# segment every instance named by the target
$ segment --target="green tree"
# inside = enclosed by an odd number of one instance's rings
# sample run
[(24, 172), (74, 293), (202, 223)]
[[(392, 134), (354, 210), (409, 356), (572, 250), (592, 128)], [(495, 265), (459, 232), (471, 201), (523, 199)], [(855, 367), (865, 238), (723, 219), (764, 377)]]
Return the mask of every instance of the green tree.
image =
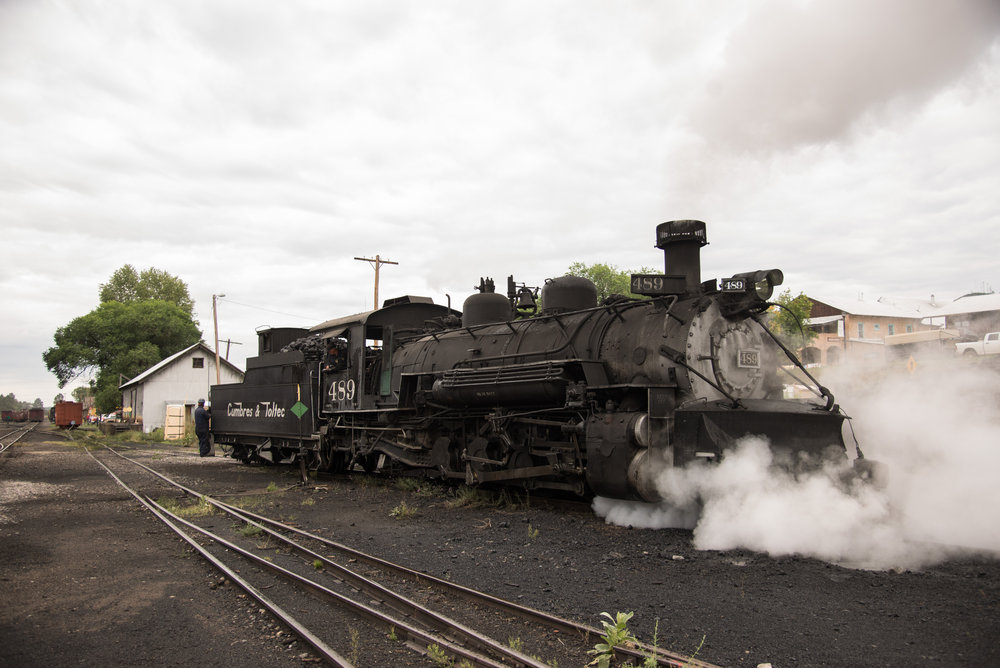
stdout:
[(635, 298), (643, 298), (639, 295), (633, 294), (630, 289), (631, 273), (657, 273), (652, 269), (644, 267), (642, 269), (633, 271), (620, 269), (615, 266), (602, 263), (597, 263), (589, 265), (581, 262), (574, 262), (566, 272), (570, 275), (583, 277), (592, 281), (597, 287), (599, 303), (611, 295), (623, 295)]
[(115, 271), (107, 283), (100, 285), (99, 295), (102, 303), (113, 301), (124, 303), (131, 303), (154, 300), (160, 300), (174, 303), (186, 312), (188, 316), (193, 316), (193, 302), (188, 292), (187, 284), (179, 278), (157, 268), (149, 268), (139, 272), (129, 263)]
[(0, 409), (5, 410), (23, 410), (34, 407), (43, 407), (42, 402), (40, 398), (36, 398), (33, 402), (29, 402), (18, 400), (13, 393), (6, 395), (0, 395)]
[(793, 350), (807, 347), (817, 336), (816, 332), (806, 327), (806, 321), (810, 316), (813, 304), (803, 292), (793, 297), (790, 289), (786, 289), (773, 301), (781, 307), (770, 307), (768, 325), (770, 330), (776, 334)]
[(120, 403), (119, 385), (168, 356), (198, 342), (202, 335), (188, 312), (175, 303), (159, 300), (129, 302), (107, 301), (90, 313), (79, 317), (57, 330), (54, 336), (55, 345), (42, 355), (47, 368), (57, 376), (60, 388), (83, 373), (96, 371), (95, 394), (97, 407), (102, 413), (114, 410)]
[(71, 395), (72, 398), (75, 402), (82, 403), (85, 399), (94, 395), (94, 388), (89, 386), (79, 386), (72, 390)]
[(0, 410), (20, 410), (24, 408), (23, 402), (18, 401), (12, 392), (7, 395), (0, 396)]

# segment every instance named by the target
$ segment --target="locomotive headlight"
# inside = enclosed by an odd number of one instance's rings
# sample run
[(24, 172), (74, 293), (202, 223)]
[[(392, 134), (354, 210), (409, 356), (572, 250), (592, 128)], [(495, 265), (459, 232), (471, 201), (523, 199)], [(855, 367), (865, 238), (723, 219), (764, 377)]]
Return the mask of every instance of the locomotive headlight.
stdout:
[(783, 281), (783, 274), (779, 269), (753, 271), (754, 288), (754, 292), (758, 299), (766, 302), (773, 294), (775, 286), (780, 285)]
[(773, 295), (775, 287), (783, 282), (783, 273), (776, 269), (740, 273), (730, 278), (720, 280), (720, 290), (723, 294), (721, 304), (725, 313), (731, 315), (748, 311), (759, 310)]
[[(783, 281), (783, 273), (777, 269), (761, 270), (739, 274), (728, 280), (734, 282), (738, 281), (743, 283), (743, 288), (751, 295), (762, 301), (767, 301), (773, 294), (775, 286), (780, 285)], [(724, 286), (724, 291), (727, 291)]]

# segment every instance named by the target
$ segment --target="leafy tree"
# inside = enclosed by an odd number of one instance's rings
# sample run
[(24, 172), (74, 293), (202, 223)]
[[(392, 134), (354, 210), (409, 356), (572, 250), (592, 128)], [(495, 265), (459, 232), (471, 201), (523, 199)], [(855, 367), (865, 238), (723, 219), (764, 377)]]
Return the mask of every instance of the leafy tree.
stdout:
[(101, 412), (113, 411), (120, 403), (119, 385), (162, 359), (199, 341), (202, 334), (187, 312), (176, 303), (160, 300), (126, 302), (106, 301), (89, 314), (76, 318), (67, 325), (58, 329), (54, 335), (55, 345), (42, 355), (47, 367), (58, 377), (60, 389), (85, 372), (97, 372), (95, 387), (96, 405)]
[(21, 410), (27, 407), (26, 403), (17, 400), (14, 394), (12, 393), (6, 395), (0, 396), (0, 410)]
[(82, 403), (85, 399), (94, 395), (94, 388), (87, 386), (79, 386), (72, 391), (71, 394), (72, 399), (76, 402)]
[(18, 400), (13, 393), (6, 395), (0, 395), (0, 410), (24, 410), (30, 408), (36, 408), (43, 407), (42, 399), (36, 398), (33, 402), (29, 402)]
[(793, 349), (799, 349), (808, 346), (817, 336), (816, 332), (806, 327), (806, 321), (810, 316), (813, 304), (804, 293), (800, 293), (796, 296), (792, 296), (791, 290), (786, 289), (773, 301), (781, 307), (771, 307), (769, 314), (768, 327)]
[(107, 283), (101, 284), (99, 294), (102, 303), (113, 301), (128, 303), (156, 300), (171, 302), (179, 306), (189, 316), (193, 316), (193, 302), (188, 292), (187, 284), (179, 278), (157, 268), (149, 268), (139, 272), (129, 263), (115, 271)]
[(598, 298), (599, 303), (611, 295), (623, 295), (635, 298), (643, 298), (630, 292), (631, 273), (657, 273), (652, 269), (644, 267), (639, 270), (633, 271), (619, 269), (615, 266), (602, 263), (587, 265), (581, 262), (574, 262), (566, 272), (570, 275), (583, 277), (589, 279), (597, 286)]
[[(61, 393), (57, 393), (53, 399), (53, 405), (61, 402), (65, 400), (63, 394)], [(76, 392), (75, 390), (74, 393)]]

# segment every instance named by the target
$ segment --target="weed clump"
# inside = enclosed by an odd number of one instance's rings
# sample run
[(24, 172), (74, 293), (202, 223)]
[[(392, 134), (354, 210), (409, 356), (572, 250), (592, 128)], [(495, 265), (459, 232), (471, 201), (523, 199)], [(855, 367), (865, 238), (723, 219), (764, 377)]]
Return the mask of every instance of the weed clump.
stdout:
[(413, 517), (417, 514), (417, 508), (409, 506), (403, 501), (392, 509), (390, 512), (390, 516), (396, 519), (405, 519)]

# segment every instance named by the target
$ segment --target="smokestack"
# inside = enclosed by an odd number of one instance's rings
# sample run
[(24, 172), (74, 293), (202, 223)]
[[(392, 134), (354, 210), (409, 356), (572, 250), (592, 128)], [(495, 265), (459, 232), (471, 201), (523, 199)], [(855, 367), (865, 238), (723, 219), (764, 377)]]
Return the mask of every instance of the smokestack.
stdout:
[(708, 243), (705, 223), (697, 220), (677, 220), (665, 222), (657, 226), (657, 236), (656, 247), (664, 250), (665, 268), (665, 275), (684, 276), (685, 289), (690, 292), (698, 291), (701, 285), (700, 262), (700, 248)]

